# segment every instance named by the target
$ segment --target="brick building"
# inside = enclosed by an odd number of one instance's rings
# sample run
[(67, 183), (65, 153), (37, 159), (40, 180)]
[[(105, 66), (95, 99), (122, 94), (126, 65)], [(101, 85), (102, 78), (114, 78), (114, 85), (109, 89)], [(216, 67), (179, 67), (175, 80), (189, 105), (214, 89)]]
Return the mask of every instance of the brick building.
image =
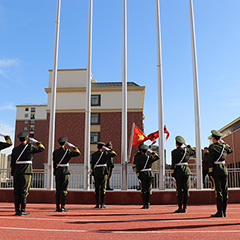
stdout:
[[(70, 163), (73, 165), (83, 165), (84, 161), (85, 108), (86, 106), (86, 79), (87, 69), (64, 69), (58, 71), (57, 78), (56, 111), (55, 136), (55, 148), (59, 147), (57, 139), (62, 136), (67, 136), (70, 142), (77, 146), (81, 152), (80, 156), (72, 159)], [(91, 93), (91, 152), (96, 151), (96, 142), (101, 141), (106, 142), (111, 141), (114, 149), (118, 155), (113, 161), (117, 164), (121, 162), (121, 142), (122, 98), (122, 82), (98, 82), (92, 78)], [(48, 161), (48, 143), (49, 129), (50, 109), (51, 97), (52, 75), (52, 70), (49, 70), (49, 85), (45, 90), (48, 95), (48, 101), (47, 105), (35, 104), (27, 104), (17, 105), (16, 129), (15, 136), (15, 145), (20, 144), (16, 136), (18, 133), (24, 130), (29, 131), (31, 136), (42, 142), (47, 149), (42, 153), (34, 155), (34, 169), (44, 168)], [(132, 123), (134, 122), (143, 131), (143, 111), (145, 87), (140, 86), (133, 82), (128, 82), (128, 138), (130, 138)], [(133, 153), (138, 150), (134, 148)]]

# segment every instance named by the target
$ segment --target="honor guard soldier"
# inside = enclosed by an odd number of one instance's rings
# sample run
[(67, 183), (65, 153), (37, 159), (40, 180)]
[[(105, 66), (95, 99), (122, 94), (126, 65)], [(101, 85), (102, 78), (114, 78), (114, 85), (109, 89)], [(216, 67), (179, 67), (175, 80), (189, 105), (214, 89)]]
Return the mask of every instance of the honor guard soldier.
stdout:
[[(114, 167), (113, 158), (110, 158), (107, 163), (108, 172), (107, 179), (107, 185), (106, 190), (112, 190), (114, 189), (110, 188), (109, 181), (110, 183), (110, 179), (112, 175), (112, 170)], [(108, 142), (105, 146), (111, 150), (112, 149), (112, 145), (111, 142)]]
[(211, 130), (212, 136), (212, 140), (213, 144), (209, 146), (209, 153), (208, 157), (209, 163), (209, 174), (215, 184), (214, 184), (217, 203), (217, 213), (210, 216), (213, 217), (226, 217), (226, 213), (228, 194), (228, 173), (227, 168), (225, 164), (225, 160), (227, 155), (233, 152), (232, 148), (226, 143), (222, 140), (220, 139), (223, 135), (219, 132), (215, 130)]
[(1, 142), (0, 140), (0, 151), (11, 146), (12, 144), (12, 142), (10, 136), (6, 135), (0, 133), (0, 136), (4, 137), (6, 141), (7, 142)]
[(105, 143), (101, 142), (98, 142), (97, 145), (98, 151), (94, 152), (91, 156), (91, 173), (95, 187), (95, 192), (96, 204), (95, 208), (99, 208), (99, 190), (101, 187), (101, 208), (107, 208), (107, 206), (105, 206), (105, 195), (107, 179), (108, 171), (107, 166), (107, 162), (108, 162), (110, 158), (115, 157), (117, 154), (112, 150), (105, 147), (104, 148)]
[[(190, 157), (191, 156), (195, 154), (195, 149), (186, 143), (185, 142), (184, 138), (181, 136), (176, 136), (175, 140), (176, 142), (176, 146), (177, 148), (172, 151), (171, 154), (172, 159), (171, 172), (172, 176), (176, 179), (176, 187), (178, 199), (178, 209), (174, 212), (179, 213), (186, 213), (187, 203), (189, 196), (189, 176), (192, 174), (188, 165), (188, 161)], [(185, 148), (182, 147), (183, 143), (187, 147)], [(183, 197), (183, 208), (182, 205), (182, 195)]]
[[(42, 152), (45, 148), (42, 143), (34, 139), (29, 137), (29, 132), (23, 131), (17, 135), (21, 143), (18, 147), (13, 148), (11, 156), (11, 175), (13, 176), (14, 192), (15, 214), (15, 216), (19, 216), (30, 215), (30, 213), (25, 212), (26, 204), (30, 186), (31, 180), (31, 175), (33, 174), (33, 170), (32, 165), (33, 155), (37, 153)], [(31, 141), (36, 142), (36, 147), (32, 143), (28, 143), (28, 137)], [(19, 209), (21, 203), (21, 212)]]
[[(149, 209), (151, 194), (152, 196), (152, 185), (154, 176), (153, 175), (151, 171), (152, 163), (158, 160), (159, 158), (158, 154), (149, 149), (150, 148), (146, 145), (142, 144), (139, 148), (140, 152), (140, 154), (137, 153), (135, 157), (136, 167), (136, 173), (140, 183), (142, 195), (143, 202), (143, 206), (142, 209)], [(148, 150), (152, 154), (148, 155), (146, 154)]]
[[(67, 142), (67, 137), (62, 137), (57, 140), (61, 148), (54, 150), (53, 155), (53, 167), (56, 184), (56, 212), (65, 212), (69, 211), (65, 208), (66, 197), (68, 189), (70, 173), (69, 166), (69, 162), (72, 157), (76, 157), (80, 155), (80, 152), (78, 148), (72, 144)], [(67, 145), (73, 148), (73, 151), (65, 147), (67, 146)], [(60, 206), (60, 197), (61, 199), (61, 209)]]

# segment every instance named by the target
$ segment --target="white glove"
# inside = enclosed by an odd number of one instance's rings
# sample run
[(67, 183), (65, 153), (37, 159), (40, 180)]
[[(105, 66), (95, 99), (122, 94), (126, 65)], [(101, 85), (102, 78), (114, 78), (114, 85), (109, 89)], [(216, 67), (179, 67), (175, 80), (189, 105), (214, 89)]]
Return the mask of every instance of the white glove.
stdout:
[(111, 150), (105, 146), (102, 147), (106, 150), (109, 151)]
[(142, 180), (138, 179), (139, 183), (141, 183), (141, 181)]
[(11, 180), (14, 180), (14, 176), (11, 176)]
[(220, 143), (224, 143), (224, 142), (221, 138), (219, 141)]
[(93, 183), (95, 183), (95, 180), (93, 175), (92, 178)]
[(148, 149), (148, 152), (152, 153), (153, 151), (150, 149)]
[(31, 139), (31, 141), (36, 143), (37, 142), (39, 141), (33, 138), (29, 138), (30, 141)]
[(189, 144), (185, 142), (184, 145), (187, 147)]
[(173, 180), (176, 181), (176, 180), (173, 176)]
[(74, 145), (68, 142), (67, 141), (68, 146), (72, 147), (76, 147)]
[(5, 135), (1, 133), (0, 132), (0, 136), (4, 137)]

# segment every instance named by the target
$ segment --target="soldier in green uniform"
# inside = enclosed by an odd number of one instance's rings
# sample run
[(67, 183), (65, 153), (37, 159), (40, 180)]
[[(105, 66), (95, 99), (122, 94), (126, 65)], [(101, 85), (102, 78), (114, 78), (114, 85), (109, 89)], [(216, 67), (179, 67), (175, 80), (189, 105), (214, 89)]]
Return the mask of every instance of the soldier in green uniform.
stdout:
[(101, 142), (97, 142), (97, 147), (98, 151), (94, 152), (91, 156), (91, 173), (95, 186), (95, 192), (96, 204), (95, 208), (99, 208), (99, 191), (101, 188), (101, 208), (107, 208), (107, 206), (105, 206), (105, 195), (107, 179), (108, 170), (107, 167), (107, 162), (108, 162), (110, 158), (115, 157), (117, 154), (111, 149), (104, 147), (105, 143)]
[[(185, 143), (184, 137), (180, 136), (176, 136), (175, 140), (176, 142), (176, 146), (177, 148), (172, 151), (171, 154), (172, 159), (171, 172), (172, 176), (176, 179), (176, 184), (178, 200), (178, 209), (174, 212), (179, 213), (186, 213), (187, 202), (189, 197), (189, 176), (192, 174), (188, 165), (188, 161), (190, 157), (191, 156), (195, 154), (195, 149), (189, 145)], [(184, 199), (183, 204), (183, 208), (182, 205), (182, 195)], [(183, 144), (187, 146), (186, 148), (181, 147)]]
[(0, 136), (4, 137), (6, 141), (7, 142), (1, 142), (0, 140), (0, 151), (11, 146), (12, 144), (12, 142), (10, 136), (6, 135), (0, 133)]
[[(14, 190), (15, 215), (16, 216), (30, 215), (30, 213), (25, 212), (26, 204), (31, 181), (31, 175), (33, 174), (33, 170), (32, 165), (33, 155), (37, 153), (42, 152), (45, 148), (41, 143), (34, 139), (31, 139), (36, 142), (37, 146), (35, 146), (31, 143), (27, 144), (28, 140), (29, 133), (25, 131), (17, 135), (21, 143), (18, 147), (13, 148), (11, 156), (11, 175), (13, 176)], [(21, 212), (19, 209), (21, 203)]]
[[(107, 185), (106, 190), (112, 190), (114, 189), (110, 188), (109, 182), (112, 175), (112, 170), (114, 167), (113, 158), (110, 158), (107, 163), (108, 172), (107, 179)], [(112, 143), (110, 142), (108, 142), (105, 146), (110, 149), (112, 149)]]
[[(56, 212), (65, 212), (69, 211), (65, 208), (66, 197), (69, 183), (70, 172), (69, 167), (69, 162), (72, 157), (76, 157), (80, 155), (80, 153), (79, 149), (75, 146), (67, 142), (67, 137), (62, 137), (57, 140), (61, 148), (54, 150), (53, 155), (53, 167), (56, 184)], [(73, 151), (65, 147), (67, 146), (67, 145), (73, 148)], [(61, 209), (60, 206), (60, 197), (61, 199)]]
[[(133, 166), (132, 167), (133, 171), (136, 172), (136, 159), (138, 155), (141, 155), (140, 147), (144, 144), (140, 144), (139, 146), (138, 144), (138, 149), (139, 151), (134, 154), (132, 161)], [(141, 190), (141, 186), (139, 184), (137, 187), (137, 190)]]
[[(152, 163), (158, 160), (159, 158), (158, 154), (149, 149), (150, 148), (146, 145), (142, 145), (139, 147), (140, 153), (135, 156), (136, 168), (136, 173), (138, 177), (141, 187), (142, 197), (143, 201), (143, 205), (142, 209), (149, 209), (151, 194), (152, 196), (152, 185), (154, 176), (153, 175), (151, 171)], [(147, 155), (147, 151), (148, 151), (152, 154)]]
[(215, 130), (211, 130), (212, 136), (212, 140), (213, 144), (209, 146), (209, 153), (208, 157), (209, 161), (209, 174), (212, 179), (214, 182), (215, 191), (215, 195), (217, 202), (217, 213), (210, 216), (213, 217), (226, 217), (226, 213), (228, 194), (228, 173), (227, 168), (225, 164), (225, 160), (227, 155), (233, 152), (232, 148), (226, 143), (222, 140), (221, 141), (222, 134)]

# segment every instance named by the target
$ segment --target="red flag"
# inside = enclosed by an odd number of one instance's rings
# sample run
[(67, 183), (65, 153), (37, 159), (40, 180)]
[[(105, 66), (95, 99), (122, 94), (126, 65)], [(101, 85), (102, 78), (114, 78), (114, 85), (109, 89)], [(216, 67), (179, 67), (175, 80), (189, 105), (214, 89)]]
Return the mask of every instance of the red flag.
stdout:
[(164, 133), (166, 133), (167, 134), (166, 139), (167, 140), (169, 138), (170, 134), (167, 129), (165, 124), (164, 127)]
[(144, 142), (144, 141), (148, 140), (147, 136), (143, 133), (142, 132), (135, 124), (134, 127), (132, 142), (132, 146), (137, 146)]
[[(155, 141), (159, 136), (159, 131), (155, 131), (157, 132), (154, 132), (148, 135), (147, 138), (152, 141)], [(167, 140), (170, 135), (170, 134), (167, 129), (165, 124), (164, 127), (164, 133), (166, 133), (167, 134), (166, 139)]]

